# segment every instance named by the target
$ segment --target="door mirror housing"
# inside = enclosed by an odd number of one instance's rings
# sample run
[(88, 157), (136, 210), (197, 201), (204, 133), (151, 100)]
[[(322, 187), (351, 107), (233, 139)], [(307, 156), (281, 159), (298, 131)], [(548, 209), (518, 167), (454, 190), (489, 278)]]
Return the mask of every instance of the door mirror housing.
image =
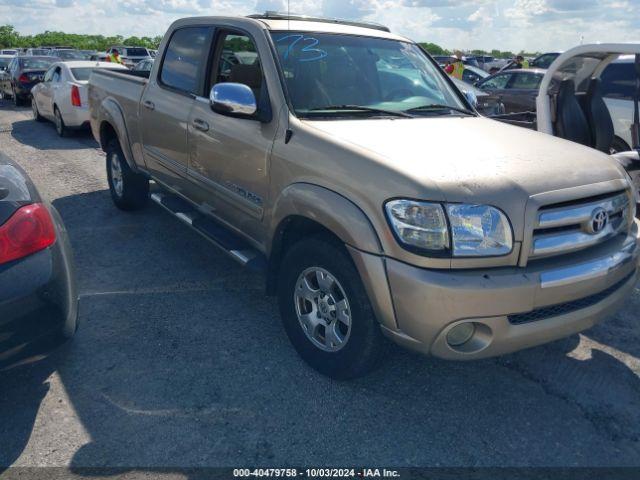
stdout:
[(213, 86), (210, 92), (210, 97), (209, 97), (211, 109), (215, 112), (223, 115), (246, 118), (255, 117), (258, 110), (257, 102), (254, 93), (247, 85), (236, 83), (220, 83)]

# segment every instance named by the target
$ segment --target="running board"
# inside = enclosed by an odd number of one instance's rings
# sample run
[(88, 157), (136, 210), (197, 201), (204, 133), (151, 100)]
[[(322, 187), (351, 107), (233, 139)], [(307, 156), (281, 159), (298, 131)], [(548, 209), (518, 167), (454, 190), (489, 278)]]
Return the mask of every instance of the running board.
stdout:
[(226, 253), (240, 264), (254, 271), (266, 271), (267, 263), (265, 257), (240, 236), (212, 218), (198, 211), (188, 202), (176, 195), (162, 192), (153, 192), (150, 199), (194, 230)]

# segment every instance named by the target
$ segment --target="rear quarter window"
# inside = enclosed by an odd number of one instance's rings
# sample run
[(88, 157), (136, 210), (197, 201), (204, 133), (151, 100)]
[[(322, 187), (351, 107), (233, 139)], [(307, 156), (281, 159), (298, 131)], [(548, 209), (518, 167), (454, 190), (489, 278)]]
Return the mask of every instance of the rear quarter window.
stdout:
[(210, 29), (206, 27), (185, 27), (174, 32), (167, 47), (163, 61), (159, 79), (161, 84), (167, 87), (184, 92), (197, 94), (201, 68), (206, 53), (209, 49), (209, 37)]
[(636, 77), (634, 63), (611, 63), (604, 71), (601, 76), (602, 86), (602, 92), (604, 97), (611, 98), (629, 100), (633, 100), (636, 87)]

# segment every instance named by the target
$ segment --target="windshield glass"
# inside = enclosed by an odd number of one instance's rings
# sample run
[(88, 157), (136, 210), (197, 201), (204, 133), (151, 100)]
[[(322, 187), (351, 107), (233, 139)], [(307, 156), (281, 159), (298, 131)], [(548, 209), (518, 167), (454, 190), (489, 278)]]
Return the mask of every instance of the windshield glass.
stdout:
[(62, 50), (55, 52), (55, 56), (65, 60), (73, 59), (77, 59), (81, 60), (85, 58), (85, 55), (78, 51), (66, 50), (68, 51)]
[[(296, 114), (302, 117), (321, 117), (354, 114), (345, 109), (331, 109), (337, 106), (358, 106), (395, 112), (403, 112), (427, 105), (437, 105), (461, 109), (466, 107), (446, 81), (443, 74), (416, 45), (400, 41), (349, 35), (302, 32), (281, 32), (271, 32), (284, 73), (288, 91)], [(434, 110), (426, 110), (421, 114), (433, 114)]]
[(20, 62), (22, 69), (46, 69), (53, 63), (58, 60), (54, 58), (49, 59), (47, 58), (34, 58), (32, 59), (27, 57), (23, 57)]

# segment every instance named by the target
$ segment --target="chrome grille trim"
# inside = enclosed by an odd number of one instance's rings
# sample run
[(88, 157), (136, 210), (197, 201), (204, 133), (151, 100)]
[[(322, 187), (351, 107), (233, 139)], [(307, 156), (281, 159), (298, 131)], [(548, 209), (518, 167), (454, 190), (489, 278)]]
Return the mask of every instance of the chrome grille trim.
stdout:
[[(574, 252), (598, 245), (619, 234), (627, 231), (630, 225), (630, 208), (629, 193), (625, 191), (599, 200), (556, 207), (540, 209), (536, 219), (529, 259), (546, 257)], [(590, 233), (588, 227), (592, 219), (593, 212), (597, 209), (603, 209), (607, 212), (609, 219), (608, 223), (602, 231), (597, 233)]]
[(570, 225), (581, 224), (590, 220), (593, 210), (598, 207), (603, 208), (611, 215), (621, 211), (628, 206), (629, 202), (628, 194), (623, 192), (610, 198), (579, 205), (555, 208), (548, 210), (544, 210), (539, 214), (536, 229), (560, 227)]

